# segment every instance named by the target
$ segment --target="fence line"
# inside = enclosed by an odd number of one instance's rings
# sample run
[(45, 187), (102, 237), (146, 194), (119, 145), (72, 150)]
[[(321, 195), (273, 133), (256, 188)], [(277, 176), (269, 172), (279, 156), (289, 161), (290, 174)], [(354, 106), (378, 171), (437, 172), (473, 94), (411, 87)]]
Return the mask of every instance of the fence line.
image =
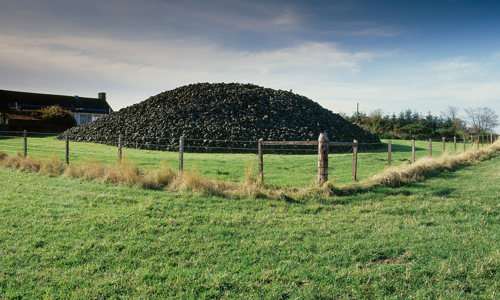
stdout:
[[(179, 171), (184, 170), (185, 153), (191, 150), (204, 150), (208, 153), (218, 150), (229, 151), (243, 151), (256, 153), (258, 164), (260, 181), (264, 183), (264, 156), (270, 154), (275, 155), (281, 164), (285, 165), (284, 170), (290, 169), (307, 174), (312, 171), (312, 165), (297, 162), (293, 156), (287, 156), (287, 153), (318, 154), (318, 163), (317, 168), (319, 184), (328, 181), (329, 159), (329, 153), (331, 149), (336, 149), (334, 162), (352, 160), (352, 180), (356, 181), (358, 177), (358, 161), (359, 147), (365, 145), (383, 145), (379, 143), (359, 143), (356, 139), (351, 142), (330, 142), (325, 134), (320, 135), (319, 141), (265, 141), (261, 139), (257, 141), (205, 139), (189, 139), (183, 136), (178, 139), (178, 144), (172, 142), (173, 138), (165, 138), (149, 137), (153, 140), (159, 141), (161, 140), (170, 141), (170, 143), (162, 144), (130, 142), (125, 139), (128, 135), (116, 134), (116, 146), (118, 151), (117, 155), (93, 151), (70, 150), (70, 140), (66, 135), (64, 141), (64, 149), (59, 149), (49, 146), (38, 140), (28, 143), (28, 138), (43, 138), (51, 135), (47, 133), (37, 133), (24, 131), (0, 131), (0, 142), (6, 139), (16, 139), (20, 141), (20, 145), (8, 144), (0, 144), (1, 150), (9, 152), (18, 152), (22, 146), (24, 156), (28, 156), (28, 152), (40, 154), (49, 153), (55, 153), (64, 157), (66, 164), (70, 165), (70, 158), (75, 155), (88, 157), (93, 155), (99, 156), (102, 161), (110, 162), (115, 161), (119, 164), (123, 161), (123, 147), (130, 146), (138, 148), (142, 146), (153, 147), (157, 150), (169, 151), (173, 150), (179, 152)], [(470, 148), (484, 146), (484, 142), (491, 143), (498, 139), (498, 135), (470, 135)], [(447, 145), (453, 143), (449, 151), (457, 152), (458, 141), (456, 136), (452, 138), (441, 137), (442, 152), (447, 151)], [(392, 154), (393, 152), (392, 142), (390, 138), (387, 142), (387, 165), (391, 167), (393, 160)], [(415, 140), (411, 139), (411, 159), (403, 159), (413, 163), (416, 159)], [(428, 156), (433, 156), (433, 143), (440, 141), (429, 138)], [(376, 151), (369, 155), (380, 161), (385, 160), (376, 157), (385, 153)], [(463, 135), (462, 140), (464, 152), (466, 150), (467, 138)], [(202, 145), (190, 144), (190, 142), (201, 142), (215, 145)], [(275, 160), (266, 160), (266, 164), (274, 165)], [(219, 146), (215, 143), (224, 143), (228, 146)], [(96, 143), (109, 143), (109, 141), (96, 141)], [(201, 161), (210, 163), (209, 159)], [(238, 171), (242, 169), (229, 169)], [(218, 173), (223, 173), (217, 168)]]

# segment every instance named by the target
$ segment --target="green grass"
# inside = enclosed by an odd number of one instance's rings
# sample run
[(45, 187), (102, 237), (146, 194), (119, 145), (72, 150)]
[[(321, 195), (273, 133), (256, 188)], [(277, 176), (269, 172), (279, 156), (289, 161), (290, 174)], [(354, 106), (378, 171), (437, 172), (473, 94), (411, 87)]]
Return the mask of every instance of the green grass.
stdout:
[[(276, 186), (301, 187), (313, 184), (317, 181), (317, 155), (313, 150), (312, 154), (305, 155), (269, 154), (264, 154), (264, 179), (266, 184)], [(208, 178), (214, 178), (223, 180), (242, 181), (245, 177), (245, 169), (251, 169), (258, 170), (258, 158), (256, 154), (244, 154), (192, 153), (186, 152), (184, 156), (184, 169), (194, 169)], [(70, 164), (81, 164), (88, 161), (98, 161), (110, 164), (116, 164), (117, 158), (117, 147), (91, 143), (82, 143), (70, 142)], [(179, 156), (177, 152), (170, 152), (124, 148), (123, 153), (126, 160), (137, 165), (142, 169), (153, 169), (165, 164), (176, 170), (178, 166)], [(28, 155), (39, 158), (57, 157), (61, 160), (65, 160), (65, 148), (64, 141), (55, 140), (53, 136), (34, 136), (28, 138)], [(380, 172), (387, 167), (387, 144), (380, 149), (360, 152), (358, 158), (358, 180), (366, 179)], [(335, 180), (335, 185), (342, 186), (352, 182), (351, 176), (352, 166), (352, 149), (345, 147), (345, 153), (329, 154), (329, 177)], [(392, 165), (395, 166), (408, 163), (411, 158), (411, 141), (399, 140), (392, 140)], [(0, 150), (10, 154), (23, 151), (23, 139), (0, 139)], [(429, 155), (429, 141), (416, 141), (416, 159)], [(433, 142), (433, 157), (442, 155), (442, 142)], [(453, 142), (448, 142), (446, 146), (447, 152), (453, 153)], [(457, 147), (457, 152), (463, 152), (463, 145), (459, 143)], [(471, 147), (469, 142), (467, 149)]]
[(380, 188), (361, 194), (322, 201), (291, 202), (271, 200), (238, 200), (145, 190), (59, 177), (54, 178), (14, 171), (0, 170), (0, 292), (0, 298), (102, 298), (107, 297), (250, 298), (474, 298), (498, 299), (500, 287), (500, 212), (498, 183), (500, 179), (500, 157), (479, 164), (443, 174), (425, 182), (412, 184), (398, 189)]

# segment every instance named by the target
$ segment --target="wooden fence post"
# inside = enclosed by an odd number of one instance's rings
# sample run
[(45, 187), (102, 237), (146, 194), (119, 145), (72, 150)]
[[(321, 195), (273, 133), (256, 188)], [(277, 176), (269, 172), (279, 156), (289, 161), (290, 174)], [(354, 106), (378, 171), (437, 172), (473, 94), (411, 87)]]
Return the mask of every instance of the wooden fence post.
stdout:
[(65, 155), (66, 153), (65, 157), (66, 155), (66, 164), (69, 165), (69, 137), (67, 133), (65, 136), (65, 148), (66, 151)]
[(443, 151), (444, 153), (446, 150), (446, 138), (444, 137), (442, 137)]
[(466, 149), (466, 138), (464, 134), (463, 136), (463, 150), (465, 153)]
[(454, 150), (455, 154), (457, 150), (457, 139), (455, 135), (454, 137)]
[(24, 148), (24, 157), (27, 157), (27, 130), (24, 130), (23, 132)]
[(184, 144), (184, 139), (185, 139), (184, 135), (182, 135), (179, 140), (179, 171), (182, 171), (183, 169), (183, 162)]
[(358, 145), (358, 141), (354, 139), (353, 142), (354, 143), (353, 150), (353, 162), (352, 177), (353, 181), (356, 181), (357, 179), (357, 161)]
[(388, 166), (391, 166), (392, 156), (392, 144), (391, 139), (388, 139)]
[(432, 140), (430, 137), (429, 142), (429, 156), (432, 157)]
[(122, 161), (122, 134), (119, 134), (118, 139), (118, 163), (120, 164)]
[(328, 149), (329, 143), (328, 138), (326, 133), (321, 133), (318, 139), (318, 184), (322, 184), (328, 180)]
[(415, 163), (415, 139), (412, 139), (412, 163)]
[(260, 181), (262, 185), (264, 182), (263, 165), (263, 154), (262, 143), (263, 139), (259, 139), (258, 144), (258, 149), (259, 163), (259, 167)]

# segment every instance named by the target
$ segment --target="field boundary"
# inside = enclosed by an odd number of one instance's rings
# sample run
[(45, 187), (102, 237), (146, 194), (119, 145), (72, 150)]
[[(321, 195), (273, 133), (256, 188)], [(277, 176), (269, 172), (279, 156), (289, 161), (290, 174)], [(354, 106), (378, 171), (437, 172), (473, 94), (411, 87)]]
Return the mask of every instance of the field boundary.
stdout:
[(382, 172), (368, 179), (340, 188), (335, 187), (334, 182), (328, 180), (321, 185), (313, 185), (303, 188), (292, 188), (265, 186), (255, 178), (255, 174), (250, 173), (243, 182), (232, 182), (205, 178), (201, 175), (190, 170), (175, 172), (168, 168), (143, 171), (136, 167), (124, 163), (113, 166), (93, 163), (76, 166), (72, 166), (57, 159), (43, 161), (32, 157), (26, 157), (20, 154), (10, 155), (0, 151), (0, 163), (3, 168), (19, 170), (53, 176), (67, 176), (84, 179), (151, 189), (164, 189), (168, 191), (186, 191), (198, 193), (205, 195), (215, 195), (227, 197), (238, 197), (282, 199), (283, 198), (306, 199), (314, 193), (324, 197), (345, 195), (363, 191), (381, 186), (398, 187), (406, 183), (421, 181), (443, 171), (452, 170), (458, 166), (465, 165), (470, 165), (496, 156), (500, 150), (500, 142), (496, 141), (492, 144), (480, 149), (469, 151), (454, 155), (444, 155), (438, 158), (426, 157), (418, 160), (412, 164), (388, 168)]
[[(358, 181), (358, 168), (363, 168), (367, 165), (358, 164), (358, 154), (365, 153), (374, 147), (378, 147), (377, 155), (382, 156), (384, 152), (383, 143), (361, 143), (357, 140), (340, 142), (330, 142), (325, 134), (321, 134), (317, 141), (266, 141), (262, 139), (254, 141), (195, 139), (189, 139), (183, 136), (177, 139), (171, 139), (167, 142), (155, 137), (142, 138), (147, 142), (141, 144), (128, 142), (125, 135), (117, 134), (116, 145), (110, 145), (116, 147), (116, 156), (109, 156), (108, 161), (118, 164), (123, 162), (123, 149), (141, 149), (148, 148), (170, 152), (178, 152), (178, 170), (183, 171), (185, 167), (185, 153), (216, 153), (220, 151), (224, 153), (235, 153), (248, 152), (256, 154), (259, 170), (259, 182), (264, 185), (264, 175), (269, 173), (264, 172), (265, 165), (264, 156), (268, 154), (280, 155), (285, 165), (289, 164), (291, 168), (296, 168), (309, 174), (313, 180), (312, 163), (306, 169), (293, 162), (293, 154), (306, 154), (312, 157), (317, 154), (316, 183), (320, 185), (328, 181), (332, 168), (328, 161), (330, 153), (343, 154), (342, 160), (352, 160), (351, 178), (353, 182)], [(428, 156), (433, 157), (433, 146), (436, 150), (436, 143), (439, 151), (456, 153), (460, 151), (483, 147), (494, 142), (499, 137), (492, 135), (477, 136), (471, 135), (468, 140), (464, 135), (460, 141), (455, 137), (451, 138), (433, 139), (428, 139)], [(21, 152), (26, 158), (29, 152), (50, 152), (40, 144), (29, 142), (34, 138), (50, 134), (44, 133), (29, 132), (25, 131), (0, 131), (0, 139), (22, 139), (22, 144), (18, 146), (6, 145), (0, 145), (0, 151), (15, 153)], [(68, 166), (75, 159), (70, 156), (76, 150), (70, 150), (70, 143), (76, 143), (71, 141), (65, 136), (64, 147), (49, 150), (60, 155)], [(386, 161), (389, 167), (394, 163), (392, 142), (389, 138), (386, 147), (386, 158), (379, 158), (380, 161)], [(404, 160), (413, 164), (416, 160), (416, 149), (414, 138), (411, 142), (411, 154)], [(92, 153), (77, 153), (80, 158)], [(207, 146), (200, 146), (199, 143), (205, 143)], [(463, 144), (460, 148), (459, 142)]]

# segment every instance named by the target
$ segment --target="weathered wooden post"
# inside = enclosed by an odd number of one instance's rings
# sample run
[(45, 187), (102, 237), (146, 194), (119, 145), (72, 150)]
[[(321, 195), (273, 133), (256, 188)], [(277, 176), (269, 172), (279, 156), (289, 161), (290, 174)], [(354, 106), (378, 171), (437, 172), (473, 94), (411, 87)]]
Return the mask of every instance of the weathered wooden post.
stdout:
[(465, 153), (466, 149), (466, 138), (464, 134), (463, 136), (463, 150)]
[(118, 163), (120, 164), (122, 161), (122, 134), (119, 134), (118, 139)]
[(391, 139), (388, 139), (388, 166), (391, 166), (392, 158), (392, 144)]
[(429, 156), (432, 157), (432, 140), (430, 137), (429, 142)]
[(262, 143), (263, 139), (259, 139), (258, 144), (258, 149), (259, 163), (259, 167), (260, 181), (262, 185), (264, 182), (263, 165), (263, 154)]
[(326, 133), (321, 133), (318, 140), (318, 184), (322, 184), (328, 180), (328, 149), (329, 143), (328, 138)]
[(184, 135), (182, 135), (179, 140), (179, 171), (182, 171), (183, 169), (183, 160), (184, 146), (184, 142), (185, 138)]
[(415, 163), (415, 139), (412, 139), (412, 163)]
[(23, 134), (24, 146), (24, 157), (27, 157), (27, 130), (23, 130)]
[(355, 138), (353, 141), (354, 145), (353, 146), (353, 162), (352, 177), (353, 181), (356, 181), (357, 179), (357, 160), (358, 146), (358, 142)]
[(65, 136), (65, 147), (66, 153), (65, 153), (66, 155), (65, 156), (66, 164), (69, 165), (69, 137), (67, 133)]
[(455, 154), (457, 150), (457, 139), (455, 135), (454, 137), (454, 150)]
[(493, 145), (493, 134), (491, 132), (491, 142)]
[(442, 137), (442, 142), (443, 150), (443, 154), (446, 150), (446, 138), (444, 137)]

